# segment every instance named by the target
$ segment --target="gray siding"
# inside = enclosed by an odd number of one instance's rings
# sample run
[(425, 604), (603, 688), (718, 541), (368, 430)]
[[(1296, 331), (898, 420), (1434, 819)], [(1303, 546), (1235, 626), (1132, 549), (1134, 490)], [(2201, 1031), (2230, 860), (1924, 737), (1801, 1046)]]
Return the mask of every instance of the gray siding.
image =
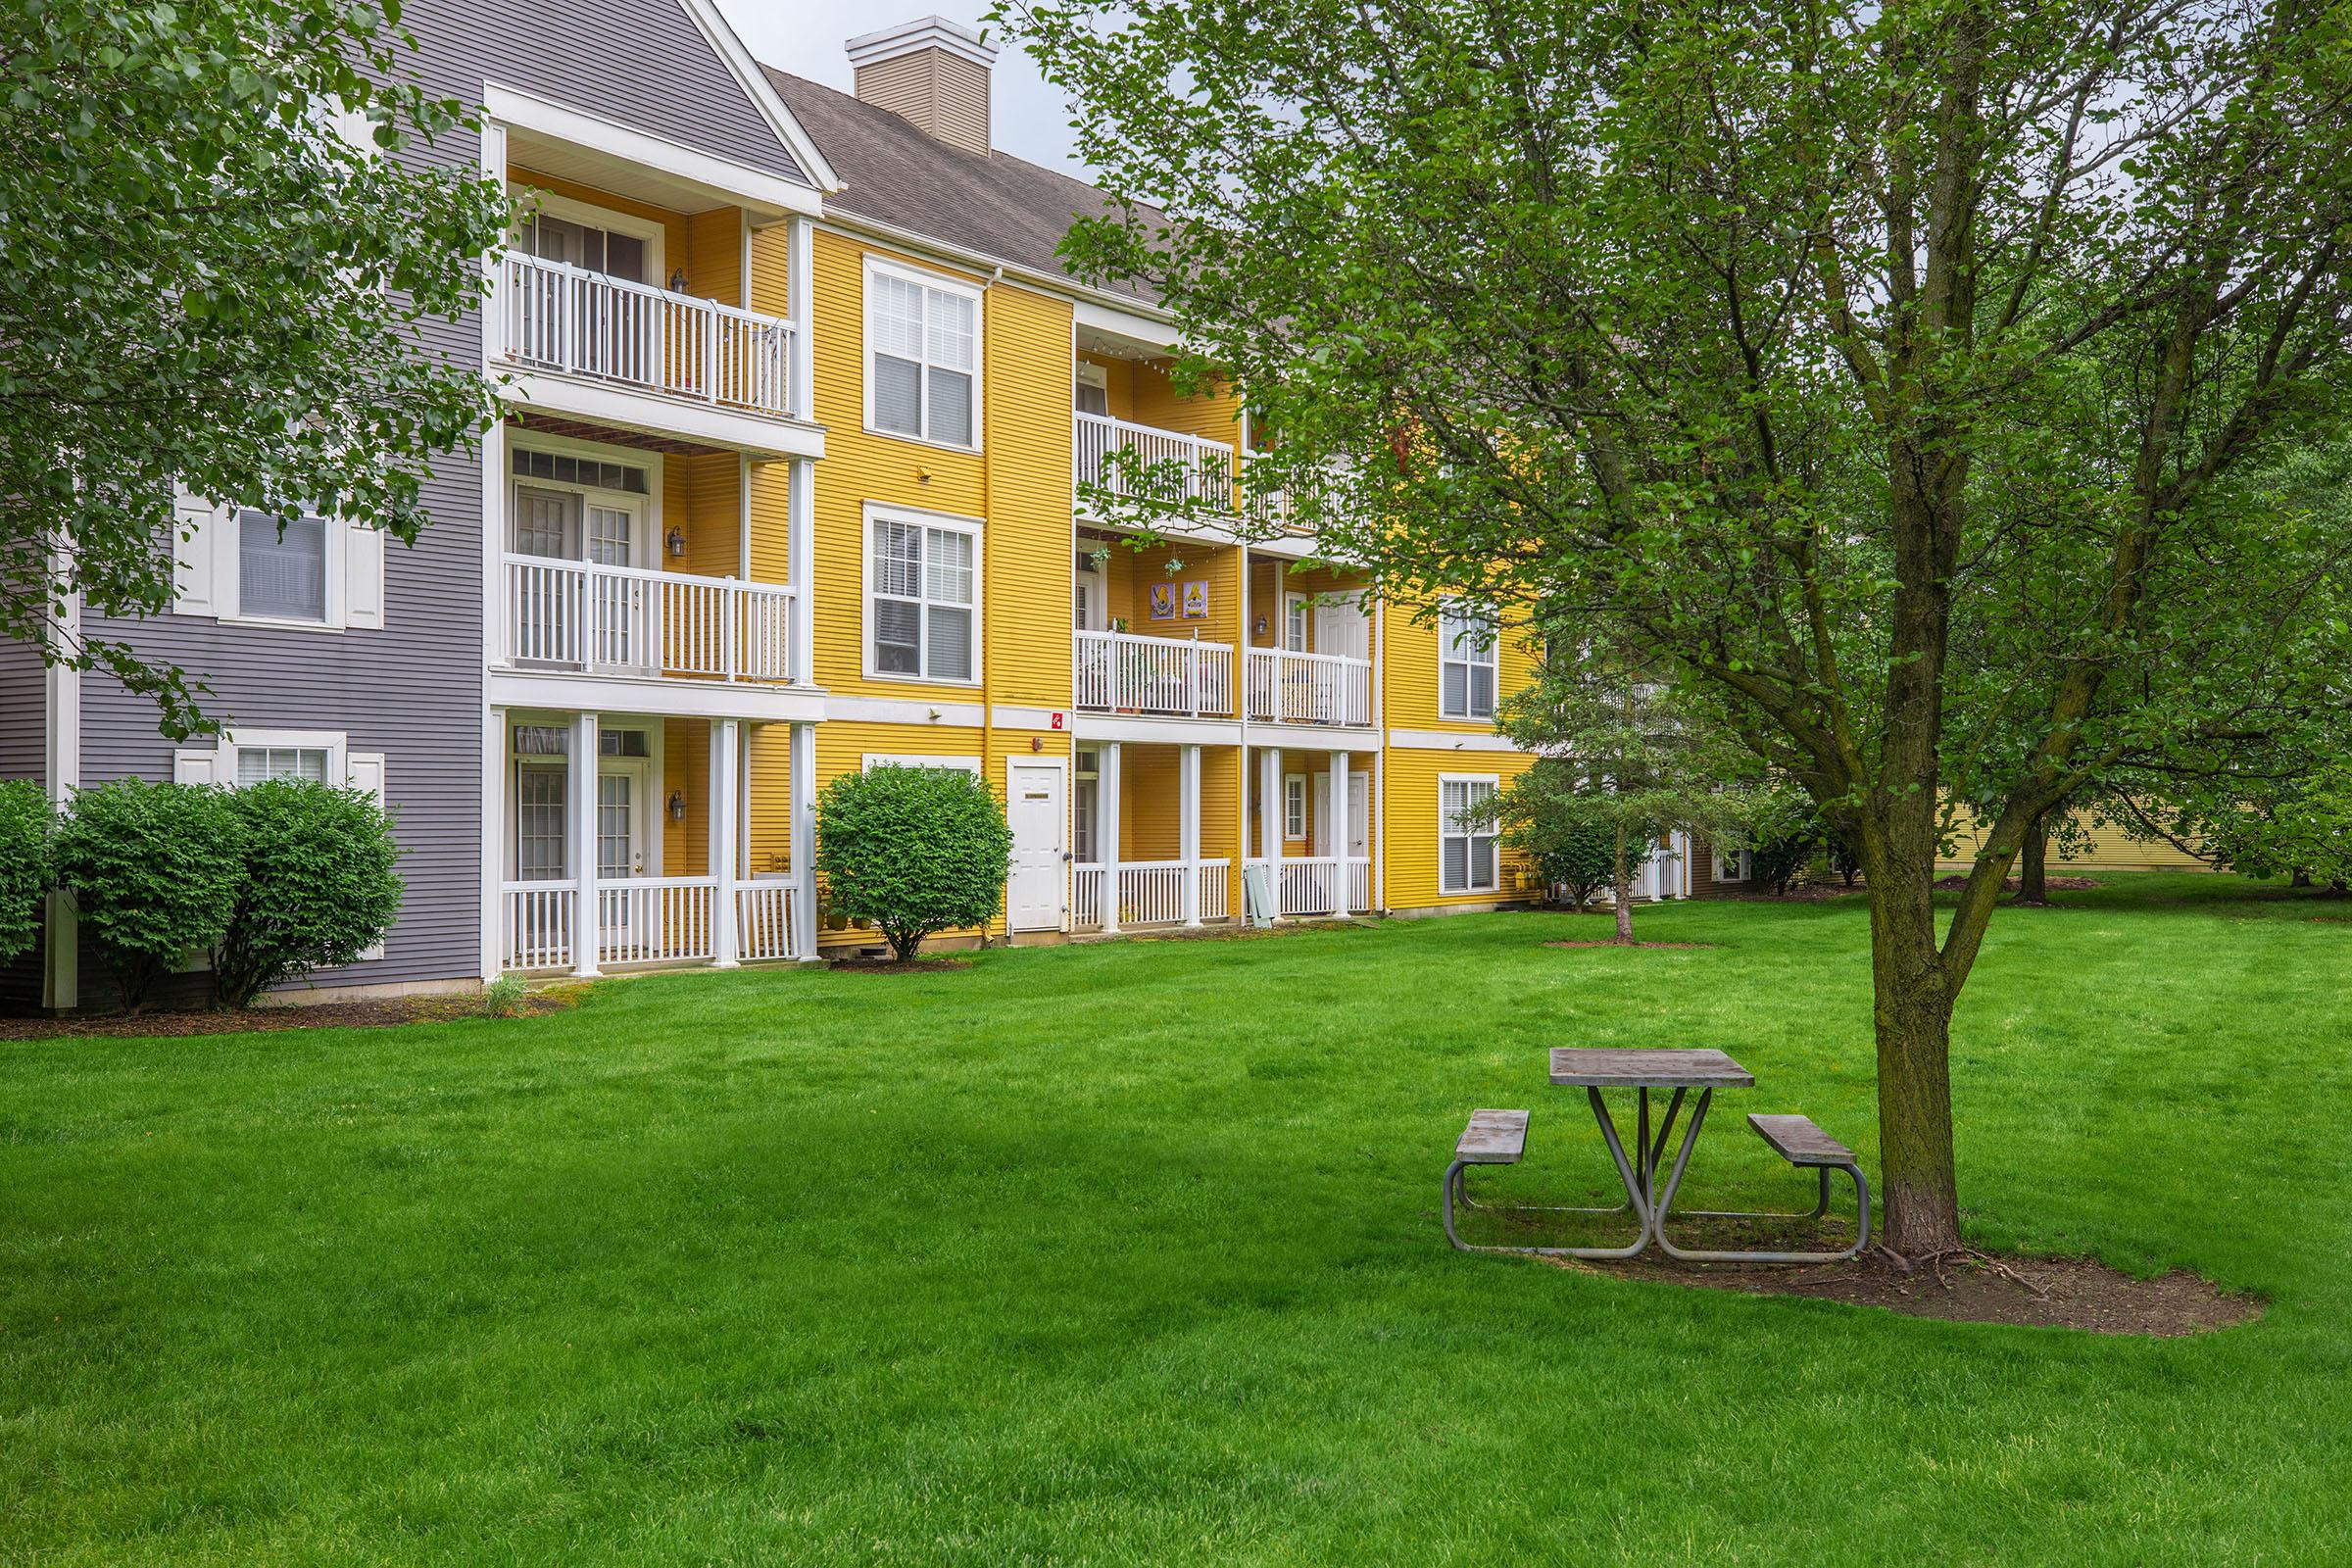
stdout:
[(421, 44), (420, 74), (436, 90), (474, 103), (487, 80), (510, 86), (805, 184), (808, 178), (678, 0), (413, 0), (401, 17)]
[(0, 640), (0, 779), (30, 779), (37, 782), (44, 779), (46, 704), (44, 667), (37, 647), (28, 643)]

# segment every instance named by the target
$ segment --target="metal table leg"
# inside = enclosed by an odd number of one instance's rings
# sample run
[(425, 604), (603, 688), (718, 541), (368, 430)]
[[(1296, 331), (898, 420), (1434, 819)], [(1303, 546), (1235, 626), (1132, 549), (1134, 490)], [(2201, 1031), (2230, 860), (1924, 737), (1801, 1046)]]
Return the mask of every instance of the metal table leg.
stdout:
[[(1684, 1176), (1711, 1100), (1712, 1089), (1702, 1089), (1663, 1192), (1649, 1210), (1649, 1230), (1663, 1251), (1677, 1260), (1783, 1263), (1839, 1262), (1859, 1254), (1869, 1240), (1869, 1195), (1867, 1181), (1857, 1164), (1836, 1167), (1846, 1171), (1855, 1185), (1859, 1214), (1856, 1242), (1848, 1249), (1838, 1251), (1798, 1251), (1688, 1250), (1677, 1247), (1664, 1233), (1664, 1222)], [(1827, 1210), (1830, 1167), (1821, 1168), (1819, 1204), (1810, 1216), (1782, 1215), (1766, 1211), (1692, 1211), (1695, 1216), (1735, 1218), (1818, 1217)]]
[(1618, 1248), (1491, 1246), (1462, 1243), (1455, 1230), (1454, 1209), (1457, 1200), (1466, 1203), (1466, 1162), (1457, 1159), (1448, 1166), (1442, 1189), (1442, 1214), (1447, 1239), (1458, 1250), (1528, 1255), (1619, 1259), (1637, 1256), (1647, 1249), (1654, 1232), (1646, 1181), (1655, 1164), (1648, 1152), (1646, 1090), (1643, 1094), (1637, 1154), (1642, 1163), (1630, 1159), (1598, 1087), (1588, 1087), (1589, 1101), (1627, 1193), (1627, 1203), (1608, 1209), (1588, 1208), (1548, 1210), (1608, 1214), (1630, 1206), (1642, 1226), (1633, 1244)]

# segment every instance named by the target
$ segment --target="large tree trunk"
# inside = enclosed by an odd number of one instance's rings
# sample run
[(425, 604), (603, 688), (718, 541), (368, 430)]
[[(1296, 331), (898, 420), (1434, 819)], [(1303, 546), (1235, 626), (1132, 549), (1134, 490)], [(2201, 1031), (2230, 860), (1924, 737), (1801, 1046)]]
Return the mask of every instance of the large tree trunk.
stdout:
[(2047, 816), (2036, 816), (2027, 831), (2019, 858), (2019, 888), (2015, 903), (2039, 906), (2047, 902), (2046, 872)]
[(1627, 830), (1621, 822), (1616, 828), (1612, 879), (1615, 911), (1615, 943), (1630, 946), (1634, 940), (1632, 921), (1631, 872)]
[(1870, 866), (1874, 1004), (1881, 1141), (1881, 1183), (1886, 1247), (1908, 1258), (1957, 1250), (1959, 1233), (1949, 1070), (1950, 997), (1937, 945), (1932, 892), (1933, 860), (1906, 855), (1907, 866)]

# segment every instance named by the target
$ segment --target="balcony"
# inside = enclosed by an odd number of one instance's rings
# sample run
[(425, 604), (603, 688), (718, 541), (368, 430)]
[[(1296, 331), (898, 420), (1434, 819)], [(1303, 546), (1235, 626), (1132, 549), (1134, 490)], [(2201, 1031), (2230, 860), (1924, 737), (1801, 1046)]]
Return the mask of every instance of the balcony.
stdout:
[[(1119, 928), (1184, 924), (1183, 893), (1187, 864), (1181, 860), (1123, 863), (1110, 870), (1116, 879)], [(1199, 880), (1199, 919), (1203, 922), (1222, 922), (1230, 918), (1230, 858), (1200, 859), (1194, 868)], [(1072, 867), (1071, 902), (1074, 926), (1102, 929), (1104, 865), (1079, 862)]]
[(508, 665), (645, 678), (771, 683), (791, 682), (795, 594), (786, 587), (523, 555), (506, 556), (502, 653)]
[(1079, 630), (1074, 633), (1075, 706), (1079, 710), (1146, 715), (1230, 718), (1233, 714), (1233, 650), (1231, 645), (1126, 633)]
[(1106, 489), (1119, 496), (1173, 505), (1188, 500), (1231, 515), (1234, 505), (1237, 453), (1232, 445), (1100, 415), (1074, 414), (1074, 472), (1077, 485)]
[[(718, 931), (713, 908), (721, 884), (712, 877), (643, 877), (599, 880), (595, 887), (597, 933), (592, 966), (709, 962), (717, 956)], [(571, 970), (580, 964), (579, 887), (570, 881), (509, 881), (502, 884), (504, 918), (503, 968), (514, 971)], [(736, 956), (745, 961), (798, 958), (793, 905), (797, 891), (779, 878), (733, 882), (730, 891), (736, 905)]]
[(1245, 860), (1245, 867), (1266, 867), (1274, 886), (1279, 915), (1287, 917), (1342, 915), (1370, 909), (1370, 864), (1369, 858), (1285, 857), (1276, 861), (1256, 857)]
[(1343, 656), (1255, 649), (1248, 654), (1248, 716), (1252, 722), (1365, 727), (1372, 725), (1370, 661)]
[(778, 417), (807, 417), (795, 404), (792, 372), (796, 324), (751, 311), (526, 256), (511, 255), (504, 260), (500, 296), (501, 351), (515, 365), (725, 410)]

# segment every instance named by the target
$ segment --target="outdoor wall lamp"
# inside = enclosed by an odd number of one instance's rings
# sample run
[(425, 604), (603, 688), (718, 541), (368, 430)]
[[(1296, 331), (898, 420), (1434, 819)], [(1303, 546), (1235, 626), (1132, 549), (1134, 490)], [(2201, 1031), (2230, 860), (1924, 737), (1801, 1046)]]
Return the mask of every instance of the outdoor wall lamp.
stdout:
[(669, 555), (674, 558), (681, 557), (685, 554), (686, 540), (681, 528), (674, 526), (665, 535), (665, 544)]
[(682, 790), (673, 790), (668, 797), (667, 806), (667, 813), (672, 823), (682, 823), (686, 816), (686, 801)]

